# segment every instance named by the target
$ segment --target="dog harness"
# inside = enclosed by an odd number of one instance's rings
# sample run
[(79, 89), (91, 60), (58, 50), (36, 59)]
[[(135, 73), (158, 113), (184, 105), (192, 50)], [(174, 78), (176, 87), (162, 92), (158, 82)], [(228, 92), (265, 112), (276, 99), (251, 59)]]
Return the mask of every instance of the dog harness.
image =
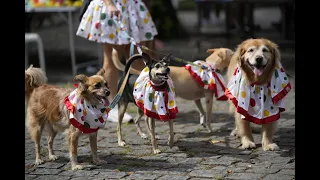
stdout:
[(207, 70), (200, 67), (189, 64), (188, 64), (183, 67), (188, 70), (191, 75), (201, 86), (202, 87), (207, 90), (213, 90), (215, 94), (216, 99), (219, 100), (224, 101), (229, 99), (225, 96), (225, 87), (224, 85), (225, 83), (223, 78), (222, 75), (214, 71), (215, 69), (214, 65), (206, 62), (204, 61), (199, 60), (192, 63), (197, 64), (201, 66), (203, 65), (206, 67), (210, 68), (212, 70)]
[(175, 119), (178, 112), (178, 109), (176, 105), (175, 94), (173, 83), (170, 77), (165, 83), (164, 88), (160, 88), (154, 85), (151, 81), (149, 75), (149, 68), (145, 67), (142, 71), (134, 84), (133, 95), (136, 103), (139, 108), (144, 111), (144, 114), (149, 117), (164, 121)]
[(242, 119), (250, 121), (257, 124), (264, 124), (278, 120), (280, 117), (280, 112), (285, 111), (283, 99), (291, 89), (291, 86), (287, 76), (280, 62), (277, 62), (276, 67), (273, 74), (270, 82), (263, 85), (248, 84), (247, 80), (241, 71), (242, 68), (236, 67), (232, 78), (227, 85), (226, 94), (234, 104), (236, 108), (237, 112), (241, 114)]
[(100, 127), (101, 128), (104, 127), (108, 116), (106, 109), (106, 107), (101, 103), (96, 105), (92, 105), (87, 101), (77, 95), (77, 89), (76, 89), (70, 93), (64, 100), (64, 103), (67, 108), (70, 112), (70, 122), (73, 126), (77, 128), (83, 133), (90, 133), (98, 131)]

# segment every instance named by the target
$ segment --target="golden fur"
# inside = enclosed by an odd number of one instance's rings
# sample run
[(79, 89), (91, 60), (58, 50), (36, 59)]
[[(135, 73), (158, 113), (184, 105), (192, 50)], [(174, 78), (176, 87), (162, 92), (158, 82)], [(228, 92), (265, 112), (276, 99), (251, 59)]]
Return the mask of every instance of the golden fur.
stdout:
[[(35, 143), (35, 164), (38, 165), (44, 162), (40, 156), (40, 139), (42, 131), (45, 127), (48, 131), (48, 144), (49, 160), (56, 160), (58, 157), (54, 154), (52, 146), (53, 145), (53, 141), (57, 133), (67, 130), (68, 134), (68, 138), (71, 164), (73, 170), (83, 169), (83, 166), (79, 165), (77, 161), (77, 153), (78, 139), (82, 132), (70, 124), (69, 117), (69, 112), (64, 104), (64, 99), (73, 89), (67, 89), (47, 84), (47, 78), (41, 69), (30, 66), (25, 72), (25, 94), (27, 105), (27, 114), (26, 125), (31, 138)], [(79, 75), (75, 76), (74, 81), (79, 84), (78, 91), (79, 95), (88, 101), (92, 104), (100, 103), (100, 100), (95, 97), (106, 98), (108, 89), (102, 75), (104, 70), (100, 70), (97, 74), (90, 77), (83, 75)], [(97, 156), (97, 132), (89, 134), (89, 137), (93, 160), (94, 164), (100, 164), (103, 162)], [(93, 87), (98, 83), (101, 83), (101, 88), (98, 89)]]
[[(229, 65), (227, 74), (229, 82), (232, 77), (235, 69), (238, 64), (246, 79), (252, 84), (264, 84), (270, 81), (277, 61), (280, 61), (280, 53), (277, 45), (273, 42), (267, 39), (262, 38), (258, 39), (249, 39), (244, 41), (238, 46), (236, 51), (232, 57)], [(230, 101), (230, 108), (235, 114), (235, 122), (236, 126), (230, 135), (238, 135), (241, 139), (242, 148), (252, 148), (256, 147), (253, 139), (252, 132), (249, 121), (242, 120), (240, 114), (235, 111), (234, 105)], [(271, 123), (265, 124), (262, 125), (262, 146), (263, 150), (276, 150), (280, 148), (273, 142), (273, 135), (276, 130), (277, 125), (276, 121)], [(256, 75), (252, 68), (252, 64), (256, 64), (255, 60), (256, 60), (258, 55), (261, 59), (261, 64), (264, 66), (262, 75)]]
[[(169, 65), (170, 71), (169, 75), (174, 83), (176, 95), (184, 99), (189, 100), (193, 100), (195, 103), (200, 113), (200, 124), (207, 127), (208, 131), (210, 132), (212, 131), (211, 127), (212, 105), (214, 92), (210, 90), (206, 90), (198, 84), (190, 74), (184, 67), (170, 66)], [(217, 48), (213, 49), (209, 49), (207, 52), (211, 54), (206, 59), (206, 61), (215, 64), (218, 70), (222, 72), (226, 71), (230, 61), (233, 51), (229, 49), (225, 48)], [(119, 70), (124, 71), (124, 65), (119, 61), (118, 56), (116, 51), (113, 51), (113, 57), (112, 59), (114, 64)], [(204, 110), (201, 103), (201, 98), (206, 98), (206, 113)], [(141, 72), (137, 69), (135, 74), (139, 74)]]

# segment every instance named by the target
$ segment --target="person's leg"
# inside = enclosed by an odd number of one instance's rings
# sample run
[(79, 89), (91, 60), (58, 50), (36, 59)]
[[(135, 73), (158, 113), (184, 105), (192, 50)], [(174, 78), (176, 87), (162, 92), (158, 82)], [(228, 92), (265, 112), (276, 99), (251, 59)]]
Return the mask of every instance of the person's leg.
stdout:
[(108, 84), (110, 90), (110, 94), (108, 98), (110, 102), (112, 101), (115, 96), (117, 92), (118, 73), (118, 69), (114, 66), (112, 59), (112, 50), (113, 48), (111, 44), (103, 44), (103, 53), (104, 57), (103, 64), (103, 69), (105, 70), (104, 77)]

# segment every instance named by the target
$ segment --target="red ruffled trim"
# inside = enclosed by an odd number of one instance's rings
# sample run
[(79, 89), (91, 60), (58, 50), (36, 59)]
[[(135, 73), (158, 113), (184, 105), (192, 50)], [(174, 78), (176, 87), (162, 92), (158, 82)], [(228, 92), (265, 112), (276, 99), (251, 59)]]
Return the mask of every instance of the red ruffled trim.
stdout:
[[(196, 81), (197, 82), (199, 83), (201, 87), (204, 87), (206, 85), (198, 75), (194, 72), (192, 71), (191, 66), (184, 66), (186, 70), (188, 70), (191, 75)], [(228, 100), (228, 97), (224, 95), (218, 98), (216, 97), (218, 96), (217, 91), (216, 84), (209, 84), (211, 85), (207, 85), (208, 86), (208, 90), (213, 90), (216, 98), (220, 101), (224, 101)], [(223, 91), (225, 91), (225, 87), (224, 85), (218, 77), (215, 72), (212, 72), (212, 74), (220, 84), (222, 88)]]
[[(99, 128), (94, 129), (92, 128), (87, 128), (76, 120), (77, 119), (71, 118), (70, 117), (70, 122), (73, 126), (77, 128), (83, 133), (91, 133), (95, 132), (99, 130)], [(75, 108), (70, 101), (68, 97), (69, 96), (65, 97), (64, 102), (65, 105), (70, 112), (74, 114)]]
[(225, 93), (226, 95), (232, 102), (236, 108), (236, 111), (246, 117), (242, 120), (246, 120), (252, 122), (256, 124), (265, 124), (278, 120), (280, 117), (280, 112), (282, 112), (286, 110), (283, 108), (279, 108), (279, 113), (276, 114), (262, 119), (257, 118), (250, 115), (248, 113), (246, 110), (238, 106), (238, 102), (237, 100), (232, 94), (229, 90), (230, 89), (226, 89)]
[[(277, 95), (272, 98), (272, 102), (275, 104), (277, 103), (286, 96), (291, 89), (291, 85), (290, 82), (289, 82), (282, 91), (280, 91)], [(288, 91), (287, 89), (288, 87)]]
[(136, 105), (142, 110), (143, 110), (145, 115), (149, 117), (163, 121), (165, 121), (172, 120), (176, 118), (178, 112), (178, 108), (176, 107), (172, 109), (167, 109), (168, 113), (169, 114), (164, 115), (160, 115), (154, 112), (148, 110), (144, 108), (144, 104), (136, 100)]

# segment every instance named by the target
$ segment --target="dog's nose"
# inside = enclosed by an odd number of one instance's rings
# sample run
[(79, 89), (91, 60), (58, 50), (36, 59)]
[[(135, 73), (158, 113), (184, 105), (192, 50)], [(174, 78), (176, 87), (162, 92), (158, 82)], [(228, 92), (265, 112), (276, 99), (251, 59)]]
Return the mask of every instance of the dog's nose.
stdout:
[(108, 96), (110, 95), (110, 91), (109, 90), (105, 90), (105, 95)]
[(168, 66), (166, 69), (167, 74), (168, 73), (170, 72), (170, 68)]
[(261, 64), (263, 60), (263, 57), (261, 56), (257, 56), (256, 58), (256, 62), (259, 64)]

